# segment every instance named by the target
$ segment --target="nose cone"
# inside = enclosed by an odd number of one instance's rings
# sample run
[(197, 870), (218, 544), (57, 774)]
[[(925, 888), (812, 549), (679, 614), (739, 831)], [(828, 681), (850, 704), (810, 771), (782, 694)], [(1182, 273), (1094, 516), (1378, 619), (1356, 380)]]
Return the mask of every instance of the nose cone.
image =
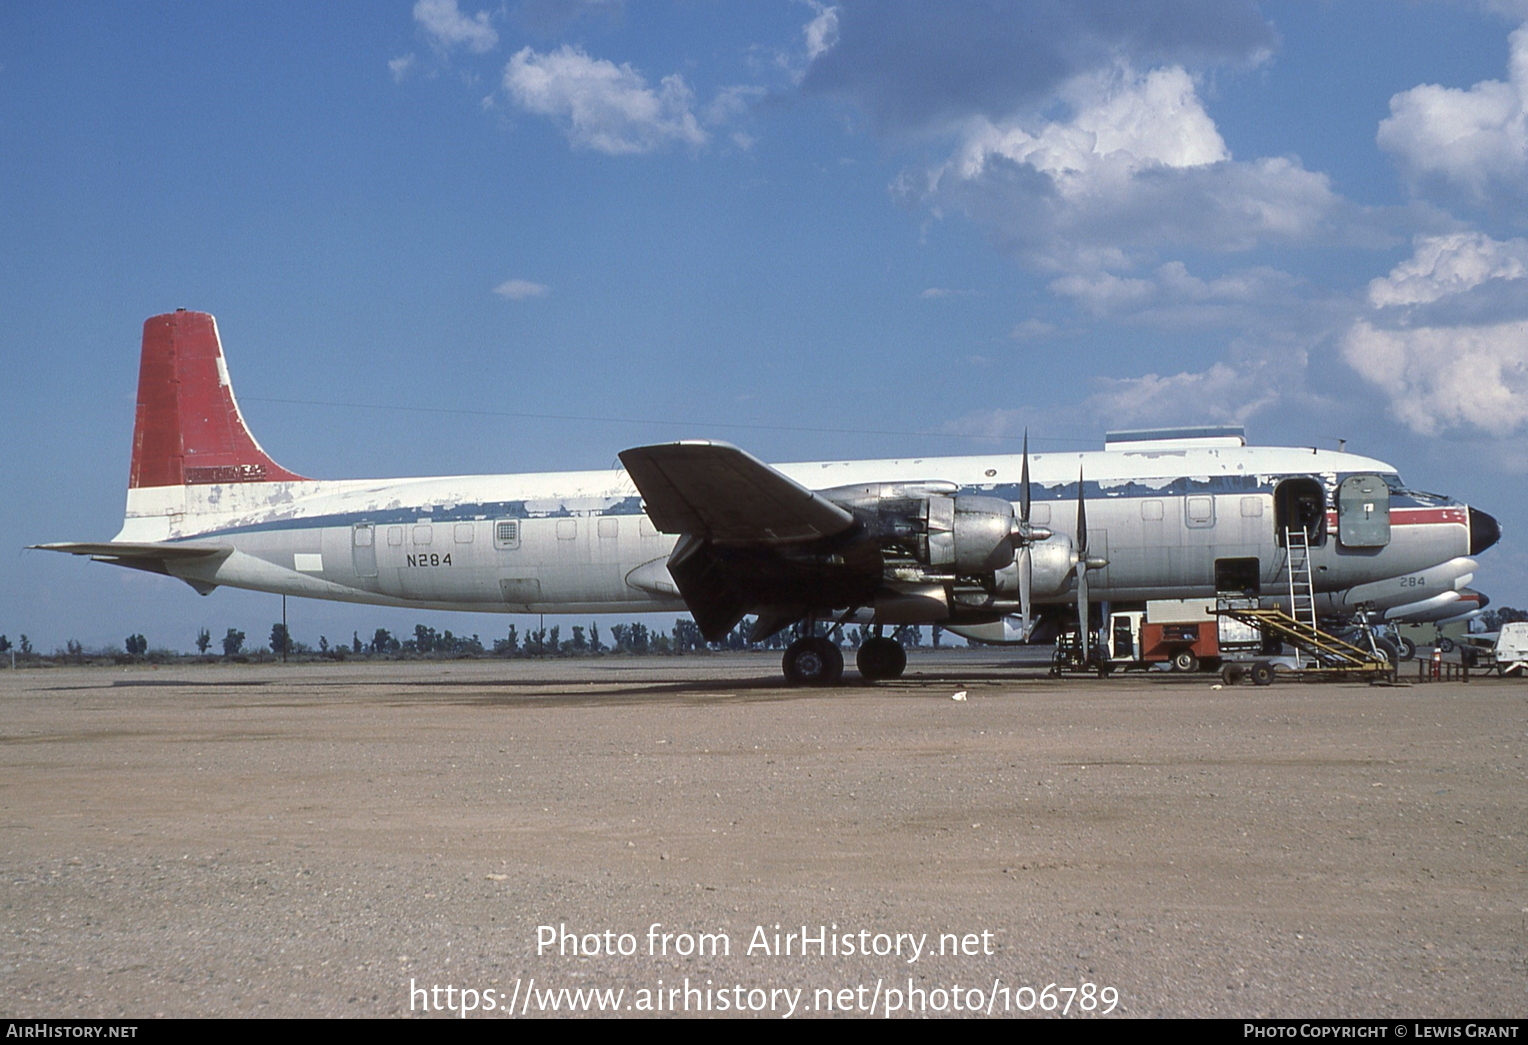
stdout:
[(1488, 514), (1471, 506), (1468, 510), (1469, 517), (1470, 555), (1476, 555), (1497, 543), (1501, 535), (1500, 526), (1496, 519)]

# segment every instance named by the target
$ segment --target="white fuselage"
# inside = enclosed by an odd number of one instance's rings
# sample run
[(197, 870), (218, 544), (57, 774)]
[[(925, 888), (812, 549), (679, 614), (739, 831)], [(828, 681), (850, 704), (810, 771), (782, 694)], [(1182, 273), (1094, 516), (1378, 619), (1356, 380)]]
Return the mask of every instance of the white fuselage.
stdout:
[[(683, 610), (684, 605), (663, 566), (677, 538), (654, 529), (625, 470), (389, 480), (256, 482), (138, 488), (130, 491), (126, 521), (115, 541), (173, 542), (233, 549), (225, 557), (169, 561), (168, 571), (202, 588), (219, 585), (346, 601), (474, 611), (598, 613)], [(1314, 585), (1327, 613), (1410, 604), (1467, 585), (1472, 573), (1468, 509), (1455, 501), (1402, 491), (1393, 466), (1360, 456), (1324, 450), (1234, 446), (1035, 454), (1030, 455), (1032, 524), (1052, 530), (1052, 559), (1074, 546), (1079, 472), (1085, 477), (1089, 555), (1108, 562), (1088, 575), (1092, 599), (1124, 602), (1215, 594), (1217, 560), (1254, 560), (1265, 598), (1277, 596), (1287, 578), (1287, 555), (1277, 534), (1275, 487), (1288, 476), (1311, 477), (1332, 496), (1344, 477), (1361, 474), (1392, 478), (1388, 541), (1381, 547), (1346, 548), (1337, 538), (1337, 514), (1329, 510), (1332, 536), (1310, 550)], [(865, 483), (952, 481), (964, 492), (1019, 501), (1020, 455), (787, 463), (776, 469), (814, 491)], [(1037, 570), (1035, 602), (1065, 602), (1074, 583), (1070, 570)]]

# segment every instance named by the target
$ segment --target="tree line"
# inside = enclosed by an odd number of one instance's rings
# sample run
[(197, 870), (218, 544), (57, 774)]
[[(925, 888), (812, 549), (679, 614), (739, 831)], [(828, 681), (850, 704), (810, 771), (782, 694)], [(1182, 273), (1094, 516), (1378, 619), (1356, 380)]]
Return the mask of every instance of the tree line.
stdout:
[[(485, 643), (478, 634), (463, 636), (417, 623), (411, 636), (379, 627), (365, 640), (354, 630), (349, 641), (332, 642), (322, 634), (316, 646), (294, 639), (285, 623), (273, 623), (266, 645), (250, 645), (246, 632), (230, 626), (218, 640), (205, 626), (195, 636), (195, 656), (155, 646), (141, 632), (128, 635), (121, 646), (86, 649), (74, 639), (50, 655), (38, 653), (25, 633), (20, 635), (18, 647), (0, 633), (0, 653), (7, 667), (13, 654), (18, 662), (59, 664), (169, 662), (185, 659), (246, 661), (283, 658), (345, 660), (352, 658), (430, 658), (477, 657), (519, 658), (618, 655), (670, 655), (718, 651), (781, 650), (805, 631), (798, 624), (755, 644), (748, 639), (754, 620), (747, 617), (718, 642), (706, 642), (694, 620), (679, 617), (668, 631), (637, 622), (610, 625), (608, 636), (602, 634), (598, 622), (570, 625), (565, 636), (562, 625), (542, 626), (521, 632), (515, 623), (508, 625), (505, 635)], [(855, 650), (873, 633), (870, 627), (834, 625), (823, 633), (843, 649)], [(905, 646), (915, 648), (923, 644), (923, 630), (916, 625), (893, 628), (892, 635)], [(940, 646), (943, 628), (932, 626), (933, 646)]]

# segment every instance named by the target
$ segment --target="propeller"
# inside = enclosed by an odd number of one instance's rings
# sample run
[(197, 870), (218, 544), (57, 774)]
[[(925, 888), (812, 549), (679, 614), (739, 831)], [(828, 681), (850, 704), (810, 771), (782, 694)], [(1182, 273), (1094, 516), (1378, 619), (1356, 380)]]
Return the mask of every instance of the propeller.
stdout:
[(1010, 539), (1015, 548), (1024, 641), (1028, 641), (1032, 622), (1032, 593), (1033, 562), (1030, 548), (1034, 543), (1049, 539), (1052, 535), (1052, 530), (1031, 525), (1031, 486), (1026, 428), (1022, 451), (1021, 492), (1018, 517), (1014, 522)]
[(1079, 629), (1082, 653), (1085, 662), (1089, 656), (1090, 636), (1089, 623), (1090, 609), (1087, 582), (1087, 573), (1089, 566), (1087, 556), (1087, 531), (1083, 473), (1080, 467), (1079, 472), (1078, 498), (1076, 524), (1077, 534), (1077, 562), (1076, 567)]
[(1108, 565), (1106, 558), (1090, 558), (1088, 551), (1088, 538), (1083, 471), (1080, 466), (1077, 511), (1076, 570), (1079, 626), (1082, 653), (1084, 661), (1088, 659), (1090, 651), (1090, 637), (1089, 626), (1090, 608), (1087, 577), (1088, 571), (1101, 569)]
[(1029, 639), (1031, 628), (1031, 594), (1033, 567), (1030, 546), (1033, 540), (1030, 525), (1031, 499), (1029, 464), (1026, 427), (1024, 434), (1022, 457), (1020, 514), (1018, 531), (1022, 541), (1018, 550), (1019, 589), (1021, 608), (1022, 630), (1025, 641)]

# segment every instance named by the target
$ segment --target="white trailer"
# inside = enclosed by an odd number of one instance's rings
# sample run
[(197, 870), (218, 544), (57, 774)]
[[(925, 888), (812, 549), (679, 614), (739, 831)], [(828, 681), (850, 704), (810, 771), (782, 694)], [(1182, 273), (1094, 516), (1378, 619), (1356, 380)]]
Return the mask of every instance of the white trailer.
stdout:
[(1494, 658), (1498, 674), (1504, 676), (1509, 674), (1521, 677), (1528, 668), (1528, 622), (1510, 622), (1502, 625), (1494, 649)]

